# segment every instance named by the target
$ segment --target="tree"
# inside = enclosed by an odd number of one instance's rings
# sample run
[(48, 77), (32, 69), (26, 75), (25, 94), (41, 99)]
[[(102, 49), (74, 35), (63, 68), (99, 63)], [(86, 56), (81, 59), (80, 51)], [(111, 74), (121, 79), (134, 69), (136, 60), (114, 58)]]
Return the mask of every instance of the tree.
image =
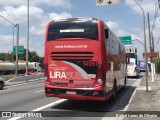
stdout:
[(156, 73), (160, 74), (160, 58), (158, 58), (155, 60), (156, 68)]
[(8, 53), (0, 53), (0, 60), (5, 61), (6, 59), (6, 54)]
[(30, 52), (29, 53), (29, 61), (32, 62), (39, 62), (39, 58), (38, 54), (34, 51)]
[[(30, 52), (29, 50), (29, 54), (28, 61), (31, 62), (40, 62), (41, 67), (44, 68), (44, 58), (39, 56), (36, 52), (37, 51), (32, 51)], [(10, 53), (0, 53), (0, 60), (5, 61), (12, 61), (12, 54)], [(19, 54), (18, 56), (18, 60), (21, 60), (26, 61), (26, 49), (24, 49), (24, 53), (23, 54)], [(15, 53), (13, 56), (13, 61), (15, 61), (16, 57)]]

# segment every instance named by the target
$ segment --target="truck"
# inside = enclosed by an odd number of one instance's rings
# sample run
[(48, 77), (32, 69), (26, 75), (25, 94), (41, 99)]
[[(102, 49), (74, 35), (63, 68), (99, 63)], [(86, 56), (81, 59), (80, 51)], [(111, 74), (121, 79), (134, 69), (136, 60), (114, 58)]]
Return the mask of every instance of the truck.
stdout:
[[(15, 62), (5, 61), (0, 61), (0, 74), (10, 74), (14, 73), (16, 67), (16, 63)], [(37, 72), (41, 71), (40, 63), (38, 62), (28, 62), (28, 71), (32, 71)], [(21, 74), (25, 73), (26, 69), (26, 62), (24, 61), (18, 61), (18, 73), (22, 73)]]

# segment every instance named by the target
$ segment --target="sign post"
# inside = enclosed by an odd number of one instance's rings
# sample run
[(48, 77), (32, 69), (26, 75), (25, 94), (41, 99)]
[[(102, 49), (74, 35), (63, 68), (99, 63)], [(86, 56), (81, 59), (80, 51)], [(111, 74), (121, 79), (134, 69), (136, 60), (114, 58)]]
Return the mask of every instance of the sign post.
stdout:
[(119, 0), (96, 0), (96, 6), (104, 6), (108, 5), (117, 4), (119, 3)]
[[(24, 52), (24, 46), (18, 46), (18, 54), (23, 54)], [(16, 46), (13, 46), (13, 54), (16, 54)]]
[(125, 36), (121, 37), (118, 37), (123, 45), (133, 44), (132, 43), (131, 36)]
[[(146, 57), (149, 58), (155, 58), (159, 57), (159, 53), (157, 52), (153, 52), (155, 53), (146, 53)], [(151, 72), (152, 78), (152, 82), (154, 82), (154, 63), (151, 62)], [(143, 53), (143, 57), (145, 57), (145, 53)]]

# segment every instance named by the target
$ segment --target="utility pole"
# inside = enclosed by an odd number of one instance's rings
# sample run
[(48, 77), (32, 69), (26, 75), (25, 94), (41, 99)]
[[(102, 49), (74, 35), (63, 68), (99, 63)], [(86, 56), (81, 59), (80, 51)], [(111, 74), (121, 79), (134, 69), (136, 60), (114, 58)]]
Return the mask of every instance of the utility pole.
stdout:
[[(149, 13), (147, 14), (148, 16), (148, 27), (149, 39), (150, 52), (151, 54), (152, 50), (152, 47), (151, 38), (150, 25), (150, 20)], [(151, 61), (152, 63), (153, 61), (152, 57), (151, 59), (150, 57)]]
[(154, 37), (152, 32), (151, 31), (151, 36), (152, 48), (152, 52), (154, 52)]
[[(149, 39), (150, 49), (150, 53), (153, 53), (153, 49), (152, 51), (153, 45), (151, 39), (152, 39), (151, 36), (150, 27), (150, 23), (149, 12), (148, 14), (148, 25), (149, 35)], [(152, 81), (154, 81), (154, 63), (153, 58), (150, 58), (151, 62), (151, 71)]]
[(16, 49), (16, 64), (15, 75), (18, 76), (18, 53), (19, 39), (19, 24), (16, 24), (17, 30), (17, 36)]
[[(14, 26), (13, 28), (13, 48), (14, 46)], [(14, 60), (13, 55), (13, 51), (12, 54), (12, 63)]]
[(145, 25), (145, 17), (144, 10), (143, 9), (137, 1), (137, 0), (135, 0), (135, 1), (138, 5), (142, 11), (143, 17), (143, 25), (144, 39), (144, 45), (145, 57), (144, 55), (145, 59), (145, 69), (146, 73), (145, 71), (146, 85), (146, 90), (148, 93), (148, 76), (147, 63), (148, 65), (147, 60), (147, 55), (146, 57), (147, 52), (146, 39)]
[(29, 44), (29, 0), (28, 0), (28, 4), (27, 11), (28, 15), (27, 13), (27, 42), (26, 55), (26, 75), (28, 75), (28, 58)]

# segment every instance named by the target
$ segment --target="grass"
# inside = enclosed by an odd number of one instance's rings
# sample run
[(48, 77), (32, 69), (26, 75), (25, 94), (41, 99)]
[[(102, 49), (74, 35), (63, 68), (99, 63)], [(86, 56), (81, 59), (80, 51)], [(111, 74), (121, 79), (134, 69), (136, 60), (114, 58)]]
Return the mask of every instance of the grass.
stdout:
[(14, 78), (14, 76), (3, 76), (5, 82), (6, 81), (7, 81), (11, 79), (12, 78)]

